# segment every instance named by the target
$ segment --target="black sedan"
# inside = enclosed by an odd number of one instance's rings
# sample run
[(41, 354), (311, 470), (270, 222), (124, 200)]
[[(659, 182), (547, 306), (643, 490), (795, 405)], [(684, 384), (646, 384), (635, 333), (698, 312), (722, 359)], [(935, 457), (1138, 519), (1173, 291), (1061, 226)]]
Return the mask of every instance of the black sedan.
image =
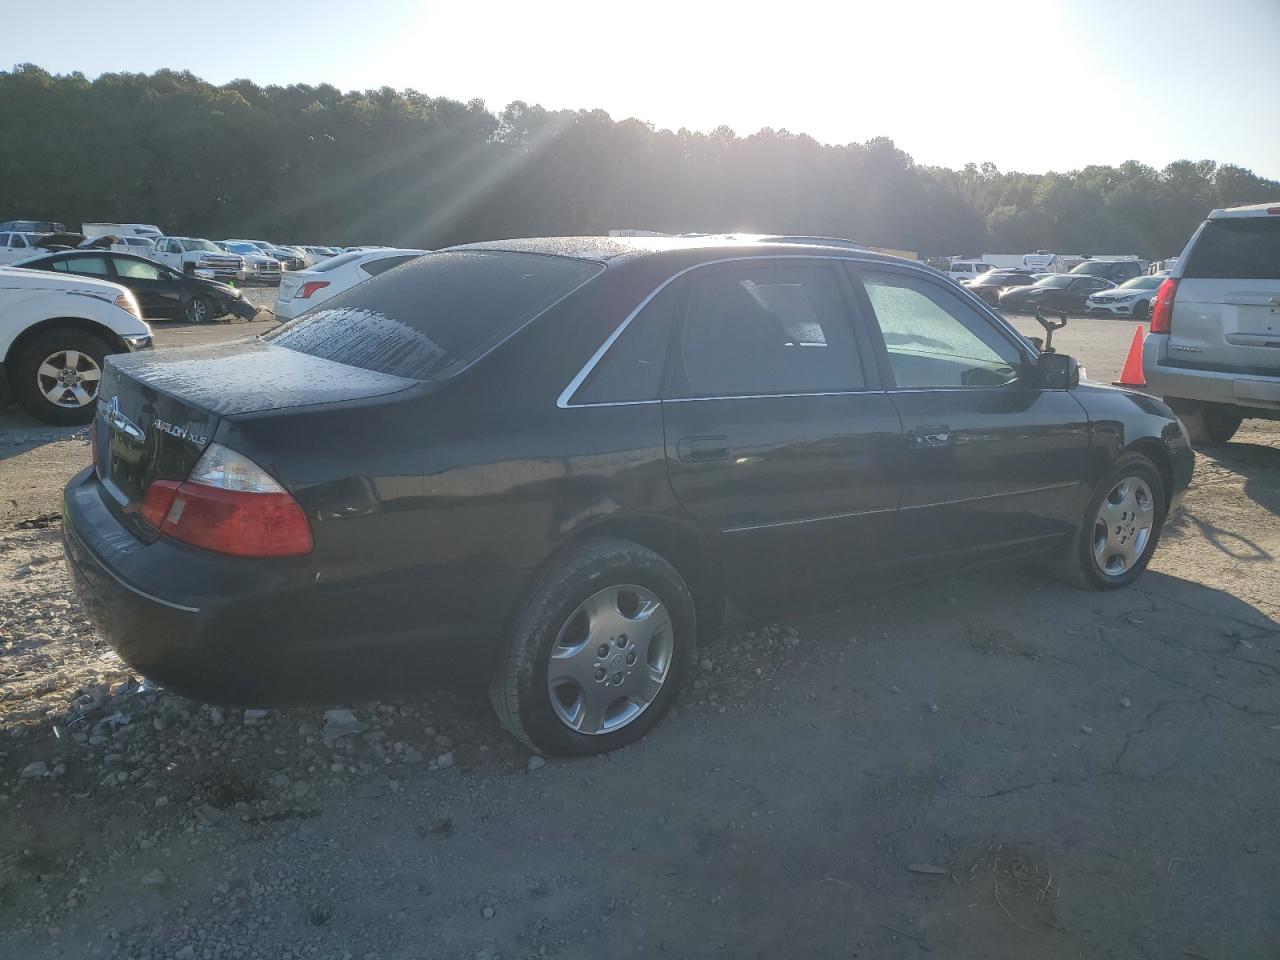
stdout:
[(990, 270), (969, 281), (964, 282), (963, 286), (991, 306), (997, 306), (1001, 292), (1014, 287), (1031, 285), (1037, 281), (1029, 271), (1000, 270)]
[(1058, 274), (1045, 277), (1029, 285), (1005, 289), (999, 294), (998, 306), (1002, 311), (1020, 313), (1033, 313), (1037, 307), (1048, 311), (1068, 313), (1085, 313), (1088, 298), (1102, 290), (1111, 289), (1115, 285), (1107, 280), (1097, 277), (1066, 274)]
[(251, 320), (257, 311), (237, 289), (221, 283), (189, 274), (180, 273), (167, 266), (140, 256), (97, 250), (77, 250), (52, 254), (24, 261), (19, 265), (25, 268), (71, 273), (104, 279), (123, 285), (133, 292), (146, 319), (184, 319), (193, 323), (210, 322), (228, 314)]
[(1123, 587), (1141, 575), (1190, 481), (1194, 455), (1170, 409), (1150, 396), (1081, 382), (1071, 357), (1040, 351), (982, 303), (912, 262), (858, 250), (680, 239), (571, 238), (497, 242), (432, 253), (360, 284), (256, 340), (107, 358), (93, 431), (94, 462), (65, 489), (64, 533), (69, 563), (87, 612), (125, 660), (174, 690), (214, 702), (258, 704), (317, 702), (416, 688), (444, 676), (485, 676), (502, 723), (533, 750), (570, 755), (605, 751), (638, 738), (657, 722), (694, 671), (697, 634), (716, 628), (728, 596), (747, 609), (1006, 558), (1042, 555), (1070, 582), (1092, 589)]

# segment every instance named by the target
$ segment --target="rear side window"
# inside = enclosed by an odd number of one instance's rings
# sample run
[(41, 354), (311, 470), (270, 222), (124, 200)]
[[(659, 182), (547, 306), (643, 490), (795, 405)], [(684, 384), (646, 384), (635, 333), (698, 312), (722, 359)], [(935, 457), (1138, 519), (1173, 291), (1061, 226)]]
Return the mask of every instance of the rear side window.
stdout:
[(1203, 279), (1280, 279), (1280, 216), (1233, 218), (1207, 221), (1192, 250), (1183, 273), (1184, 278)]
[(573, 399), (575, 403), (611, 403), (644, 401), (658, 399), (662, 381), (672, 324), (683, 297), (684, 284), (678, 282), (667, 285), (635, 316), (608, 350)]
[(105, 256), (86, 256), (82, 257), (70, 257), (56, 263), (54, 268), (78, 274), (98, 276), (106, 276), (110, 273)]
[(858, 390), (866, 386), (847, 308), (836, 273), (827, 267), (763, 266), (698, 272), (691, 286), (679, 356), (677, 389), (690, 397), (722, 397)]
[(417, 256), (417, 253), (408, 255), (385, 257), (360, 264), (359, 269), (370, 276), (376, 276), (402, 264)]
[(519, 328), (603, 270), (599, 263), (563, 257), (495, 251), (461, 251), (422, 255), (400, 269), (357, 285), (262, 337), (267, 341), (302, 353), (387, 374), (424, 380), (446, 380)]

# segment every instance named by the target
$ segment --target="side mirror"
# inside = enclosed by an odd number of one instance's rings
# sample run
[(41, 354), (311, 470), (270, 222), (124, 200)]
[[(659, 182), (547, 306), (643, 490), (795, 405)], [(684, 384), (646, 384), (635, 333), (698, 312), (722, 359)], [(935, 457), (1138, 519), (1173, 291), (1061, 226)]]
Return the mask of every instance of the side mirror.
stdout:
[(1075, 388), (1080, 383), (1080, 372), (1077, 360), (1069, 355), (1047, 352), (1038, 357), (1035, 368), (1038, 385), (1041, 389), (1066, 390)]

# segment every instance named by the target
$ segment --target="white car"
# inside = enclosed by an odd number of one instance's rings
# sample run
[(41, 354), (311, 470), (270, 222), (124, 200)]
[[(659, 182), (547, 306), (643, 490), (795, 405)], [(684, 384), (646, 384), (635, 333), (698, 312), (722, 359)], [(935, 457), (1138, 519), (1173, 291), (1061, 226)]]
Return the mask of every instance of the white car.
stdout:
[(1212, 444), (1228, 443), (1245, 418), (1280, 420), (1280, 202), (1213, 210), (1195, 232), (1167, 278), (1163, 281), (1152, 304), (1150, 330), (1144, 344), (1143, 367), (1148, 391), (1160, 397), (1177, 413), (1193, 441)]
[(0, 402), (16, 401), (30, 414), (49, 423), (68, 425), (88, 422), (93, 416), (106, 354), (145, 350), (153, 346), (152, 331), (145, 323), (133, 294), (121, 285), (88, 277), (0, 266)]
[(1115, 287), (1100, 291), (1087, 297), (1085, 306), (1088, 313), (1129, 317), (1141, 321), (1146, 320), (1149, 314), (1151, 302), (1166, 276), (1158, 274), (1134, 277)]
[(974, 279), (982, 274), (994, 269), (992, 265), (981, 261), (963, 260), (952, 260), (945, 271), (946, 275), (957, 282)]
[(289, 320), (334, 296), (370, 278), (431, 251), (410, 249), (381, 248), (376, 250), (344, 253), (327, 260), (308, 270), (291, 272), (282, 279), (273, 310), (278, 320)]
[(244, 259), (237, 254), (228, 252), (207, 239), (184, 237), (160, 237), (155, 240), (155, 251), (149, 257), (180, 272), (185, 272), (185, 266), (189, 263), (198, 274), (225, 282), (234, 281), (244, 283), (247, 269)]
[(23, 259), (27, 259), (44, 251), (37, 249), (38, 234), (25, 232), (0, 232), (0, 265), (11, 264)]

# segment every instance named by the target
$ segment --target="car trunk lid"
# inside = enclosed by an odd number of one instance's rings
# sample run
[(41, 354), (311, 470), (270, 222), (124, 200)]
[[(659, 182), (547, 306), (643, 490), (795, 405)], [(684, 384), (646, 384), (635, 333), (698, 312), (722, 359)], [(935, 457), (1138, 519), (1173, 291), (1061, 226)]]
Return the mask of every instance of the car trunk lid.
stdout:
[(154, 480), (185, 480), (225, 419), (254, 412), (369, 398), (398, 392), (416, 384), (416, 380), (374, 372), (253, 340), (233, 343), (110, 357), (106, 363), (99, 395), (98, 414), (93, 422), (95, 457), (94, 468), (104, 490), (104, 501), (134, 533), (149, 539), (154, 533), (143, 523), (139, 513), (148, 488)]

